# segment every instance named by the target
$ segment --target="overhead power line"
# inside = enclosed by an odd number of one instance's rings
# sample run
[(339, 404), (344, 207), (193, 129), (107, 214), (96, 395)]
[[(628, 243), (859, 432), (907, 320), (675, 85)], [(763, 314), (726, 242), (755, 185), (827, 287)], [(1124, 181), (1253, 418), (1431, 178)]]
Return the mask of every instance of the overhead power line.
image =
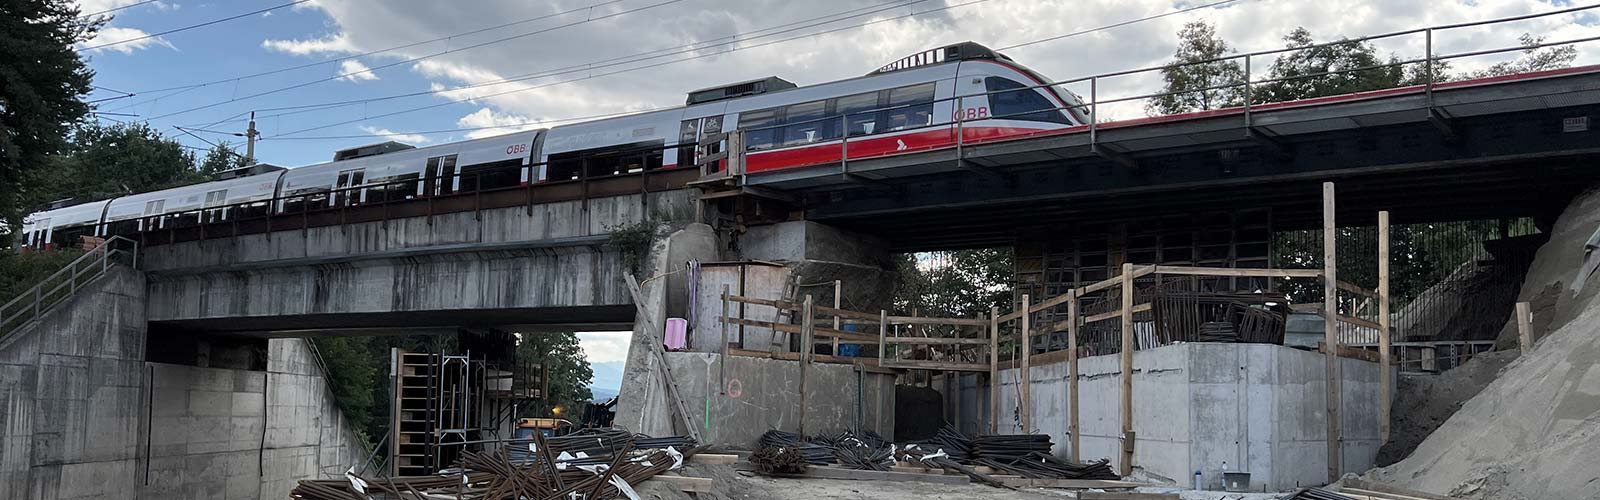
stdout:
[[(927, 11), (886, 18), (794, 37), (771, 41), (751, 46), (736, 47), (724, 52), (705, 54), (595, 75), (504, 92), (462, 99), (368, 117), (277, 134), (271, 138), (276, 140), (291, 139), (322, 139), (368, 137), (377, 137), (393, 135), (405, 135), (403, 133), (307, 137), (296, 138), (284, 136), (379, 118), (445, 106), (467, 101), (477, 100), (622, 73), (636, 71), (741, 50), (745, 50), (864, 26), (934, 12), (951, 9), (984, 2), (989, 0), (974, 0), (969, 2), (947, 6)], [(1235, 0), (1221, 0), (1214, 2), (1179, 10), (1146, 16), (1092, 28), (1005, 46), (1004, 48), (1013, 48), (1060, 40), (1202, 9), (1215, 7), (1239, 1)], [(577, 121), (571, 118), (559, 120), (534, 121), (468, 129), (422, 132), (410, 132), (414, 134), (440, 133), (499, 128), (512, 128), (559, 121)]]
[[(383, 96), (310, 104), (263, 108), (259, 108), (254, 111), (305, 110), (296, 112), (266, 115), (262, 118), (286, 116), (299, 113), (411, 97), (440, 94), (561, 75), (601, 69), (731, 45), (794, 32), (808, 28), (824, 25), (855, 17), (860, 17), (924, 2), (929, 0), (895, 0), (890, 2), (807, 19), (738, 34), (611, 58), (566, 66), (554, 69), (452, 87), (410, 92)], [(816, 34), (806, 34), (791, 39), (808, 37)], [(773, 30), (782, 30), (763, 34), (756, 34)], [(795, 25), (813, 23), (802, 26)]]
[[(237, 76), (198, 83), (146, 90), (139, 92), (147, 94), (190, 89), (225, 83), (230, 83), (302, 69), (350, 60), (452, 39), (570, 14), (609, 4), (618, 3), (624, 0), (607, 0), (592, 5), (538, 16), (492, 26), (404, 44), (328, 59)], [(144, 101), (137, 104), (143, 104), (150, 101)]]
[(96, 12), (85, 14), (81, 14), (77, 17), (82, 18), (92, 17), (105, 14), (142, 5), (153, 3), (160, 0), (145, 0), (126, 5), (111, 8)]
[(128, 39), (111, 42), (79, 49), (79, 51), (88, 51), (133, 42), (213, 25), (296, 5), (304, 3), (312, 0), (297, 0), (291, 2), (246, 13), (234, 15), (201, 23), (168, 30)]
[(645, 6), (599, 16), (592, 16), (584, 20), (489, 41), (458, 48), (447, 49), (437, 53), (411, 58), (361, 70), (309, 81), (221, 101), (185, 109), (153, 117), (151, 119), (158, 119), (210, 108), (230, 103), (243, 101), (326, 82), (374, 72), (381, 69), (408, 64), (423, 60), (523, 38), (556, 30), (620, 16), (683, 1), (684, 0), (667, 0)]
[[(858, 28), (869, 25), (968, 6), (989, 1), (990, 0), (972, 0), (967, 2), (902, 15), (879, 19), (847, 26), (746, 46), (733, 47), (725, 51), (698, 55), (598, 74), (591, 74), (584, 77), (489, 94), (475, 96), (372, 116), (297, 130), (272, 136), (279, 137), (364, 121), (372, 119), (409, 113), (467, 102), (533, 90), (658, 67), (740, 51), (763, 47), (795, 40)], [(597, 65), (592, 68), (575, 69), (544, 75), (549, 76), (587, 71), (597, 68), (610, 67), (626, 63)]]

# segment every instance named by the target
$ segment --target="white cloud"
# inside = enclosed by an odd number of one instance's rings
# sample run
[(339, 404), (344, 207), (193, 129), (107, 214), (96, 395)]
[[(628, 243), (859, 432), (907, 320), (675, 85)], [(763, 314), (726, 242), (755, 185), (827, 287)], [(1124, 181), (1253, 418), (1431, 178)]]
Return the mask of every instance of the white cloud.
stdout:
[(261, 14), (261, 17), (270, 17), (274, 16), (272, 11), (268, 11)]
[(470, 139), (495, 136), (523, 130), (529, 130), (541, 127), (539, 121), (522, 115), (507, 113), (498, 113), (488, 107), (484, 107), (474, 112), (459, 118), (456, 123), (463, 128), (497, 127), (479, 130), (467, 131), (466, 136)]
[(358, 60), (349, 59), (341, 61), (339, 71), (342, 76), (339, 79), (352, 82), (369, 81), (381, 79), (364, 64)]
[[(469, 99), (475, 110), (457, 121), (471, 127), (537, 119), (546, 121), (682, 104), (686, 91), (718, 84), (776, 75), (804, 85), (859, 76), (895, 59), (927, 49), (971, 39), (996, 48), (1182, 9), (1195, 4), (1184, 0), (997, 0), (934, 12), (969, 0), (935, 0), (812, 28), (808, 32), (919, 12), (917, 16), (884, 21), (865, 27), (732, 52), (726, 47), (703, 49), (712, 56), (607, 76), (610, 72), (685, 58), (691, 53), (615, 66), (584, 66), (590, 63), (768, 28), (776, 25), (884, 4), (879, 0), (835, 0), (824, 2), (686, 0), (682, 3), (608, 18), (470, 50), (462, 47), (650, 5), (632, 0), (583, 12), (415, 46), (381, 56), (392, 60), (454, 51), (406, 67), (437, 90), (577, 66), (563, 75), (456, 91), (405, 102), (404, 108), (450, 99)], [(1374, 34), (1410, 28), (1555, 10), (1554, 0), (1442, 0), (1434, 2), (1386, 2), (1375, 0), (1244, 0), (1235, 3), (1006, 51), (1008, 56), (1058, 81), (1112, 71), (1159, 66), (1171, 58), (1181, 24), (1201, 18), (1215, 24), (1223, 37), (1241, 52), (1282, 47), (1281, 37), (1299, 25), (1308, 28), (1320, 41)], [(569, 7), (531, 7), (519, 0), (440, 2), (417, 0), (348, 0), (316, 3), (314, 7), (328, 16), (334, 32), (320, 39), (263, 42), (267, 48), (296, 54), (349, 53), (361, 48), (390, 47), (542, 15)], [(1496, 26), (1442, 31), (1435, 33), (1436, 53), (1455, 53), (1517, 44), (1517, 36), (1527, 31), (1557, 40), (1592, 36), (1594, 27), (1569, 14)], [(1160, 86), (1155, 72), (1100, 81), (1100, 97), (1150, 93)], [(1419, 35), (1377, 43), (1380, 50), (1407, 58), (1421, 57), (1424, 39)], [(1101, 108), (1102, 114), (1130, 118), (1145, 114), (1139, 102)], [(1513, 56), (1455, 60), (1456, 71), (1473, 71)], [(1578, 64), (1600, 61), (1600, 43), (1584, 46)], [(741, 38), (743, 47), (802, 34), (791, 33), (760, 39)], [(1259, 60), (1253, 66), (1262, 73), (1272, 61)], [(503, 134), (511, 129), (495, 129), (479, 135)], [(1088, 95), (1086, 84), (1070, 89)]]
[[(140, 38), (147, 36), (147, 32), (138, 29), (108, 26), (101, 29), (94, 38), (83, 44), (83, 46), (91, 47), (114, 43), (115, 45), (94, 49), (96, 52), (108, 50), (128, 54), (154, 46), (162, 46), (176, 50), (173, 45), (160, 37)], [(138, 39), (138, 40), (120, 43), (124, 41)]]
[(632, 334), (631, 330), (619, 332), (581, 332), (577, 333), (581, 347), (590, 363), (601, 363), (625, 361)]
[(357, 48), (351, 41), (347, 34), (340, 33), (320, 38), (297, 40), (279, 40), (271, 39), (263, 40), (262, 45), (265, 49), (299, 55), (306, 55), (326, 53), (345, 54), (358, 52)]
[[(143, 0), (78, 0), (77, 4), (82, 14), (92, 14), (128, 6), (138, 3)], [(149, 5), (160, 10), (175, 10), (181, 7), (177, 4), (166, 2), (154, 2)], [(118, 14), (126, 10), (107, 13), (111, 15)]]
[(424, 144), (430, 142), (429, 138), (423, 135), (419, 134), (397, 133), (385, 128), (379, 128), (365, 125), (358, 127), (369, 135), (381, 136), (385, 139), (414, 144)]

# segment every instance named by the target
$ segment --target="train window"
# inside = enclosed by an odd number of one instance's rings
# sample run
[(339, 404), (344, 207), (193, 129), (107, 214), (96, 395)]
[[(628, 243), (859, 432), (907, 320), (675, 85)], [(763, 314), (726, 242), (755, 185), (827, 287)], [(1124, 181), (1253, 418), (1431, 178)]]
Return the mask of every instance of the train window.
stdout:
[[(227, 189), (207, 191), (202, 207), (209, 208), (220, 206), (226, 204)], [(227, 219), (225, 209), (217, 209), (205, 211), (205, 221), (209, 223)]]
[(442, 195), (454, 193), (456, 184), (455, 170), (457, 155), (448, 155), (447, 156), (433, 157), (428, 159), (425, 170), (425, 184), (429, 195)]
[(774, 127), (779, 124), (779, 108), (749, 111), (741, 113), (738, 129), (746, 131), (745, 142), (747, 150), (767, 149), (777, 145), (780, 128)]
[(815, 101), (791, 105), (786, 108), (785, 115), (785, 123), (791, 124), (784, 128), (784, 145), (806, 144), (825, 139), (828, 135), (830, 120), (824, 120), (826, 113), (827, 101)]
[(1004, 78), (988, 77), (985, 81), (986, 90), (991, 93), (988, 97), (991, 110), (990, 116), (994, 118), (1039, 121), (1067, 124), (1072, 124), (1058, 108), (1035, 89), (1030, 89), (1018, 82)]
[(890, 91), (888, 106), (892, 108), (887, 111), (887, 124), (888, 130), (900, 130), (927, 126), (932, 124), (935, 83), (922, 84), (894, 89)]
[(495, 162), (465, 166), (461, 167), (462, 178), (461, 185), (461, 191), (469, 191), (477, 189), (491, 189), (520, 186), (521, 159), (509, 159)]
[(879, 113), (870, 111), (879, 107), (878, 92), (839, 97), (835, 103), (836, 114), (847, 115), (849, 135), (854, 136), (872, 134), (876, 127)]
[(372, 179), (368, 184), (374, 186), (367, 190), (369, 201), (390, 201), (403, 200), (416, 195), (420, 188), (418, 181), (421, 177), (419, 173), (412, 172), (392, 176)]

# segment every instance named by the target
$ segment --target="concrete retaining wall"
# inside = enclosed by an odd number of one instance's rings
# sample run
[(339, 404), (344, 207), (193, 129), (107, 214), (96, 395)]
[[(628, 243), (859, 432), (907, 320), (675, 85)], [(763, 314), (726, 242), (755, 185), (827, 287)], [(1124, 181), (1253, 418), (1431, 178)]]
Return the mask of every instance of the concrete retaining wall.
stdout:
[[(729, 355), (724, 373), (721, 355), (710, 353), (672, 352), (666, 354), (678, 387), (705, 442), (738, 449), (754, 449), (761, 434), (773, 429), (800, 432), (800, 375), (798, 362)], [(859, 414), (861, 429), (874, 431), (892, 441), (894, 424), (894, 375), (874, 373), (859, 373), (850, 365), (813, 363), (808, 375), (806, 391), (805, 432), (809, 434), (832, 433), (856, 428)], [(650, 391), (646, 397), (665, 406), (664, 391)]]
[(41, 321), (13, 334), (0, 348), (0, 428), (6, 429), (0, 445), (0, 499), (153, 498), (209, 498), (232, 499), (285, 498), (297, 480), (329, 477), (365, 460), (364, 449), (345, 423), (304, 340), (276, 339), (269, 342), (269, 370), (265, 372), (170, 365), (143, 361), (145, 337), (145, 281), (139, 272), (118, 268), (51, 312)]
[[(1194, 470), (1202, 470), (1208, 488), (1220, 488), (1223, 461), (1231, 471), (1250, 471), (1253, 489), (1285, 490), (1327, 482), (1324, 362), (1322, 354), (1273, 345), (1189, 343), (1138, 351), (1134, 357), (1134, 391), (1135, 467), (1184, 485), (1192, 484)], [(1079, 363), (1082, 460), (1106, 458), (1118, 465), (1121, 429), (1118, 355), (1082, 358)], [(1375, 363), (1341, 358), (1344, 471), (1370, 469), (1380, 444), (1378, 433), (1378, 367)], [(1032, 432), (1051, 434), (1057, 455), (1067, 456), (1070, 399), (1067, 362), (1036, 365), (1031, 370)], [(1017, 406), (1020, 369), (1001, 370), (1001, 433), (1020, 433), (1014, 413)], [(973, 404), (987, 404), (987, 384), (978, 388), (978, 377), (967, 377), (961, 400), (969, 407), (962, 420), (984, 425), (986, 411)]]

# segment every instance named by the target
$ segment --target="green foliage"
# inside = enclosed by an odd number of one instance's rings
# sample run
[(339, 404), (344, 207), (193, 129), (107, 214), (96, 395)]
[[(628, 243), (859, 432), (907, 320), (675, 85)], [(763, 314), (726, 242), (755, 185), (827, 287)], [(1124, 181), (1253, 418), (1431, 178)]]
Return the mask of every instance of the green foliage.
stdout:
[(896, 314), (909, 314), (914, 311), (924, 316), (959, 316), (970, 317), (989, 314), (991, 307), (1000, 307), (1003, 311), (1010, 308), (1015, 259), (1012, 248), (992, 248), (947, 252), (902, 254), (897, 257), (897, 269), (899, 276), (894, 292), (893, 305)]
[(28, 194), (39, 184), (41, 175), (51, 170), (47, 159), (67, 149), (66, 136), (72, 125), (82, 119), (91, 108), (79, 98), (89, 92), (93, 74), (73, 47), (75, 43), (91, 39), (105, 22), (105, 18), (83, 19), (74, 2), (59, 0), (11, 0), (0, 3), (0, 79), (0, 217), (15, 225), (27, 211)]
[(1245, 76), (1239, 62), (1231, 60), (1197, 64), (1186, 64), (1220, 58), (1235, 53), (1217, 34), (1214, 27), (1204, 22), (1197, 21), (1185, 24), (1178, 33), (1179, 45), (1174, 55), (1173, 63), (1161, 71), (1165, 85), (1164, 92), (1178, 92), (1152, 98), (1146, 107), (1151, 114), (1173, 114), (1243, 105), (1243, 88), (1238, 86), (1210, 89), (1214, 87), (1243, 84)]
[(535, 417), (550, 416), (550, 410), (558, 406), (564, 409), (569, 419), (576, 418), (576, 412), (582, 409), (580, 403), (588, 401), (593, 397), (588, 387), (593, 378), (593, 372), (575, 333), (562, 332), (558, 333), (521, 333), (517, 348), (518, 363), (544, 363), (550, 394), (536, 407), (528, 407), (522, 416)]
[(75, 131), (66, 155), (53, 158), (51, 164), (53, 170), (38, 202), (67, 198), (83, 200), (97, 200), (203, 182), (210, 179), (197, 169), (194, 155), (175, 140), (165, 137), (144, 123), (119, 124), (108, 126), (88, 122)]
[(1279, 102), (1359, 92), (1399, 86), (1403, 74), (1399, 66), (1382, 66), (1390, 62), (1383, 59), (1372, 44), (1344, 39), (1333, 44), (1313, 47), (1316, 43), (1309, 31), (1300, 26), (1283, 38), (1287, 48), (1298, 49), (1280, 54), (1270, 68), (1269, 77), (1277, 81), (1260, 85), (1258, 100), (1265, 102)]
[(51, 274), (57, 272), (82, 254), (82, 252), (74, 249), (64, 249), (51, 251), (20, 253), (8, 251), (0, 251), (0, 304), (6, 303), (29, 289)]
[(234, 151), (228, 141), (222, 141), (209, 150), (199, 164), (197, 169), (200, 175), (205, 178), (210, 178), (223, 171), (244, 167), (248, 165), (245, 157)]
[(608, 245), (618, 249), (621, 254), (624, 264), (630, 271), (637, 273), (656, 238), (660, 229), (667, 221), (661, 214), (653, 213), (651, 215), (633, 223), (606, 224), (605, 228), (609, 233)]
[[(329, 380), (339, 405), (356, 429), (367, 429), (372, 421), (386, 421), (385, 415), (375, 415), (375, 396), (373, 388), (386, 386), (379, 379), (379, 374), (388, 371), (379, 369), (382, 364), (369, 350), (369, 337), (319, 337), (312, 340), (329, 371)], [(369, 431), (368, 436), (375, 435)], [(383, 359), (387, 359), (387, 351)]]
[(1525, 33), (1519, 38), (1525, 51), (1518, 59), (1497, 64), (1481, 71), (1470, 74), (1467, 78), (1476, 78), (1557, 69), (1569, 67), (1577, 57), (1577, 48), (1572, 45), (1545, 47), (1537, 47), (1544, 41), (1544, 37), (1538, 37)]

